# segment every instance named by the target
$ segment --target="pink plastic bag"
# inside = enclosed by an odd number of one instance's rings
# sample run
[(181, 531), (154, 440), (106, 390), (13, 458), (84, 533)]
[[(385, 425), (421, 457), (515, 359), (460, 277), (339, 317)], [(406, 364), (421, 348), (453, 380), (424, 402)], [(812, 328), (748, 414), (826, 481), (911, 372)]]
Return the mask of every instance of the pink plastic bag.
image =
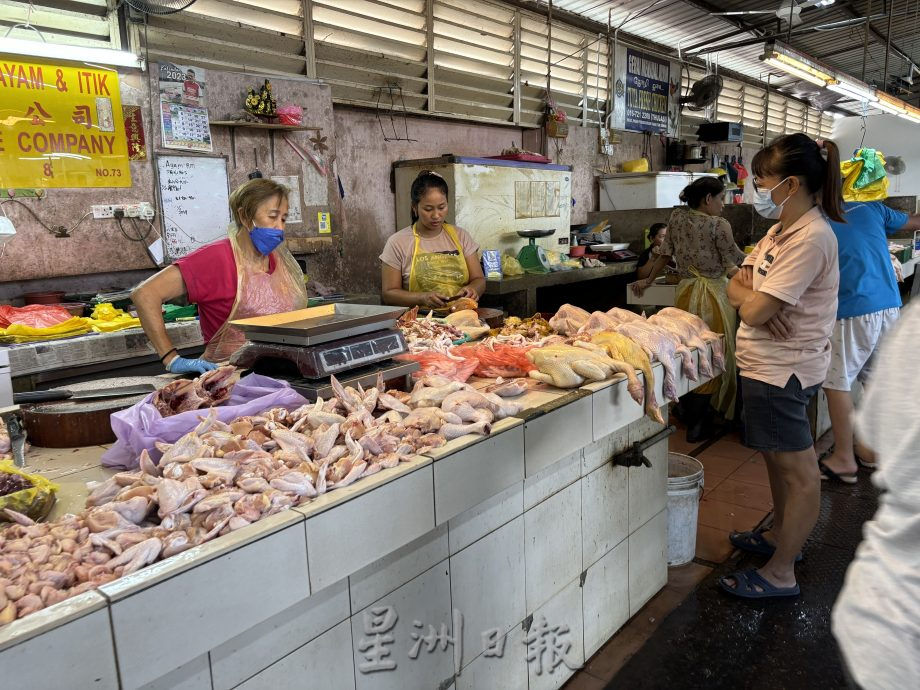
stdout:
[(300, 126), (303, 121), (303, 110), (300, 106), (288, 103), (281, 106), (276, 109), (276, 113), (280, 124), (295, 126)]
[[(196, 427), (209, 413), (208, 409), (191, 410), (166, 418), (162, 417), (151, 402), (153, 392), (131, 408), (111, 414), (111, 426), (118, 440), (102, 457), (103, 466), (127, 469), (136, 469), (141, 451), (146, 449), (154, 461), (158, 461), (162, 454), (156, 447), (156, 442), (173, 443)], [(224, 404), (216, 407), (218, 420), (228, 423), (239, 417), (255, 415), (269, 408), (282, 407), (293, 409), (309, 402), (285, 382), (255, 374), (251, 374), (241, 379), (234, 387), (230, 399)]]

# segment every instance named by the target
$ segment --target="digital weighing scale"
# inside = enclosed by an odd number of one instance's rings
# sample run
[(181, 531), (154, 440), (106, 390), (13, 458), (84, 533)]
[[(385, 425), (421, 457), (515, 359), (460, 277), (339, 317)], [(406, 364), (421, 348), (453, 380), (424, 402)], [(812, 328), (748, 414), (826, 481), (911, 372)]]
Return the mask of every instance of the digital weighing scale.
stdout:
[(536, 239), (550, 236), (556, 233), (555, 229), (537, 229), (535, 230), (521, 230), (517, 231), (518, 235), (529, 240), (528, 244), (521, 248), (518, 254), (517, 259), (526, 273), (546, 273), (550, 272), (548, 259), (547, 259), (544, 248), (536, 244)]
[(231, 357), (231, 364), (261, 374), (283, 379), (309, 400), (331, 396), (330, 376), (334, 375), (345, 385), (375, 385), (379, 373), (386, 380), (404, 376), (420, 368), (416, 362), (390, 362), (391, 358), (408, 350), (405, 340), (396, 323), (404, 309), (387, 306), (374, 306), (337, 303), (324, 306), (230, 322), (245, 333), (248, 342)]

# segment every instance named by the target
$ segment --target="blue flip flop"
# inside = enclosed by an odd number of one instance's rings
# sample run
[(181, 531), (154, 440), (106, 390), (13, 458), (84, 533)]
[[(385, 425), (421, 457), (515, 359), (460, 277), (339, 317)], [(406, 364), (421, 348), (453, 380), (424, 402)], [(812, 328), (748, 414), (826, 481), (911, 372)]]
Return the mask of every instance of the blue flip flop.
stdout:
[[(757, 530), (742, 532), (732, 532), (729, 536), (729, 540), (732, 545), (741, 550), (754, 553), (772, 556), (775, 551), (775, 546), (769, 543), (763, 536), (762, 532)], [(802, 554), (798, 553), (794, 561), (799, 563), (802, 559)]]
[[(739, 571), (729, 576), (719, 578), (719, 586), (725, 591), (737, 597), (748, 599), (760, 599), (790, 597), (798, 596), (801, 592), (798, 583), (791, 587), (777, 587), (761, 576), (757, 570)], [(729, 578), (734, 578), (735, 586), (730, 585), (725, 581)]]

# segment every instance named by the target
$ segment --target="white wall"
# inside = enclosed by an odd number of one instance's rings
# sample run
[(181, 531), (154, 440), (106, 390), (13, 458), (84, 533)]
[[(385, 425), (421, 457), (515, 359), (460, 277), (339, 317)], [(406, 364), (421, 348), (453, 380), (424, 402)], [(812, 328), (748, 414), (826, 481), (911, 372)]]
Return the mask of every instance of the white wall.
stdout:
[[(920, 125), (892, 115), (875, 115), (867, 118), (864, 146), (877, 149), (887, 156), (900, 155), (907, 165), (907, 170), (903, 175), (890, 177), (889, 196), (920, 195)], [(835, 120), (833, 138), (840, 148), (842, 157), (852, 156), (853, 152), (860, 147), (862, 136), (862, 117), (849, 117)]]

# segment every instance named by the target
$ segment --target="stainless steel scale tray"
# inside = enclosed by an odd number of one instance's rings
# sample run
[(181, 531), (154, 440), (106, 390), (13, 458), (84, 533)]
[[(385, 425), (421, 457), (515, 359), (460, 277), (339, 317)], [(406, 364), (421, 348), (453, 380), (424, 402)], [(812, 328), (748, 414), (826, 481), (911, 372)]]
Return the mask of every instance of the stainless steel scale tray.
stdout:
[(326, 343), (348, 337), (396, 327), (396, 322), (405, 310), (401, 307), (336, 303), (289, 312), (232, 321), (232, 325), (239, 327), (250, 341), (308, 346)]

